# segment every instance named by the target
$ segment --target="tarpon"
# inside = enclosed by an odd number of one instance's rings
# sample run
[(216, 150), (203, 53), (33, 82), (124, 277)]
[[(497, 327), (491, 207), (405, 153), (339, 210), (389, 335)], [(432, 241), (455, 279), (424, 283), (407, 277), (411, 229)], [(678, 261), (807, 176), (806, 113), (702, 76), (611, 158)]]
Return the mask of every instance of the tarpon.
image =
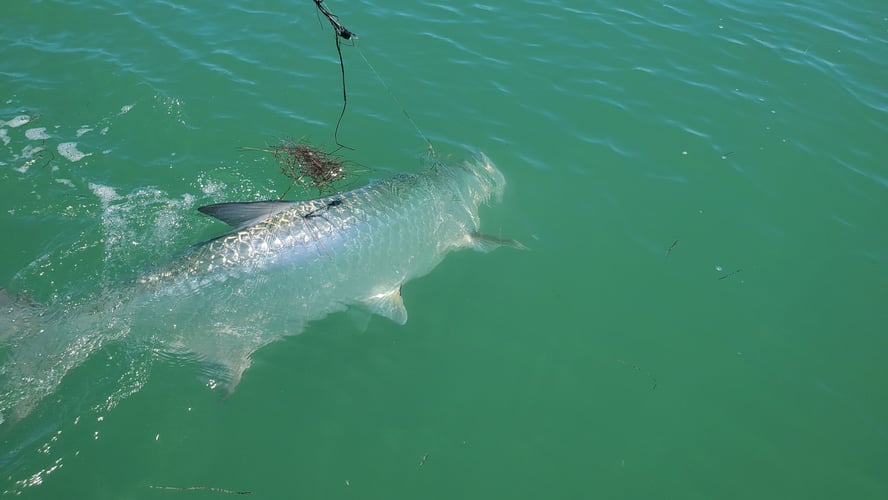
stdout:
[[(95, 304), (58, 319), (27, 317), (13, 307), (6, 308), (14, 333), (0, 333), (3, 358), (0, 368), (0, 414), (22, 414), (57, 387), (65, 373), (83, 362), (89, 354), (111, 340), (148, 347), (160, 354), (190, 356), (206, 367), (210, 385), (236, 386), (256, 349), (278, 338), (303, 331), (307, 323), (356, 304), (403, 325), (408, 317), (400, 291), (406, 281), (429, 273), (449, 252), (467, 247), (486, 252), (503, 245), (522, 249), (521, 243), (480, 234), (478, 207), (501, 196), (506, 182), (501, 172), (484, 156), (459, 165), (438, 164), (421, 173), (403, 174), (356, 189), (308, 201), (269, 201), (224, 203), (200, 207), (200, 211), (231, 225), (231, 231), (188, 250), (169, 264), (151, 270), (118, 291), (108, 292)], [(40, 332), (22, 331), (38, 323)]]

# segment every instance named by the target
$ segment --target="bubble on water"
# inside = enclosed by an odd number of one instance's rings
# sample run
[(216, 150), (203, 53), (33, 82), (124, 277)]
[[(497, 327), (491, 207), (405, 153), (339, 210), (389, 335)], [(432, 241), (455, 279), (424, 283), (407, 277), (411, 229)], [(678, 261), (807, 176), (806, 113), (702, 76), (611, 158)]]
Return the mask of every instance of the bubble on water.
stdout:
[(719, 272), (723, 271), (723, 267), (719, 265), (718, 264), (715, 268), (716, 271)]

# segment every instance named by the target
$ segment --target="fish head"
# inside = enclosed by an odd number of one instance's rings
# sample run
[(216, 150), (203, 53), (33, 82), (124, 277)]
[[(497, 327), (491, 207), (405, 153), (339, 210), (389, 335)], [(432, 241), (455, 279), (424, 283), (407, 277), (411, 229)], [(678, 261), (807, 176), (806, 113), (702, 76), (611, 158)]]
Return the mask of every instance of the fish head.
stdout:
[(486, 155), (481, 152), (474, 163), (468, 163), (468, 168), (472, 169), (477, 182), (480, 186), (484, 197), (484, 202), (487, 202), (492, 195), (496, 203), (501, 203), (506, 182), (503, 174)]
[(478, 207), (482, 204), (488, 203), (492, 197), (497, 203), (501, 202), (505, 184), (505, 178), (488, 157), (482, 153), (472, 161), (467, 161), (453, 168), (452, 175), (455, 181), (452, 188), (470, 211), (475, 214)]

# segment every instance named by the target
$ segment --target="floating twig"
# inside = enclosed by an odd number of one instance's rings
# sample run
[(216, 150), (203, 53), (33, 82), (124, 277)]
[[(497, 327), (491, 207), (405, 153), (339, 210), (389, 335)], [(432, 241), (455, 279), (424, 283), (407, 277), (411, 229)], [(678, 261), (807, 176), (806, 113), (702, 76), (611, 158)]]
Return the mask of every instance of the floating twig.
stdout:
[(730, 277), (742, 271), (742, 269), (737, 269), (737, 270), (722, 276), (718, 278), (718, 280), (722, 280)]
[(668, 248), (666, 253), (667, 257), (671, 254), (672, 250), (676, 247), (679, 242), (679, 241), (677, 238)]
[(244, 491), (230, 490), (216, 487), (200, 486), (179, 487), (171, 486), (160, 486), (150, 485), (151, 489), (169, 490), (176, 491), (208, 491), (227, 494), (244, 495), (251, 494), (251, 491)]

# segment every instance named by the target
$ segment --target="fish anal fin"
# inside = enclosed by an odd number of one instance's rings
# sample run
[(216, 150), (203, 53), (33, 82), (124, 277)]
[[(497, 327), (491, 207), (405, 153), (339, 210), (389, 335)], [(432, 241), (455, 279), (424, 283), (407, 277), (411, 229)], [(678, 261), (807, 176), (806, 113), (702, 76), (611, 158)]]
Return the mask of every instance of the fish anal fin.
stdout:
[(388, 318), (397, 323), (402, 325), (406, 323), (408, 315), (401, 296), (401, 288), (400, 285), (389, 291), (372, 296), (365, 300), (364, 304), (371, 312)]

